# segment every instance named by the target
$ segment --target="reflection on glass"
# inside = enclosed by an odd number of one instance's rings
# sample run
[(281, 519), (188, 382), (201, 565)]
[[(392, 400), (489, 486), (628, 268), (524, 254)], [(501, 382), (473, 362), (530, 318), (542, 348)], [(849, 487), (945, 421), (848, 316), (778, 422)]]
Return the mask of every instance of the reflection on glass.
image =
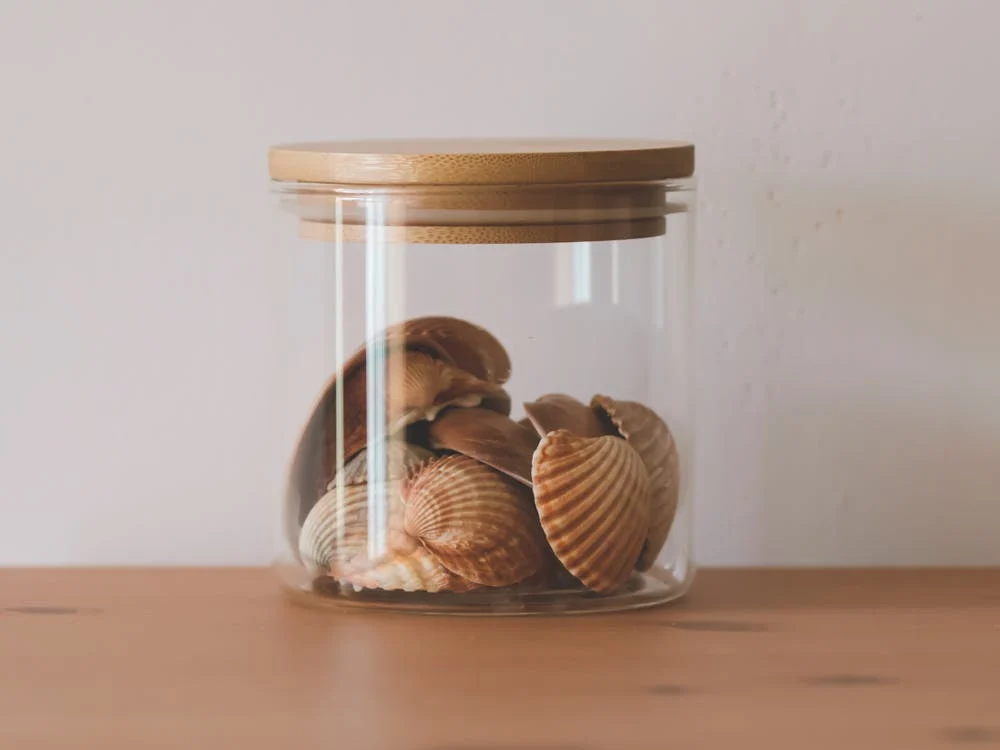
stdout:
[(611, 289), (612, 305), (620, 305), (620, 268), (619, 245), (619, 241), (611, 241)]
[(555, 263), (555, 300), (557, 305), (564, 306), (587, 304), (592, 300), (592, 250), (590, 242), (577, 242), (557, 245), (554, 253)]

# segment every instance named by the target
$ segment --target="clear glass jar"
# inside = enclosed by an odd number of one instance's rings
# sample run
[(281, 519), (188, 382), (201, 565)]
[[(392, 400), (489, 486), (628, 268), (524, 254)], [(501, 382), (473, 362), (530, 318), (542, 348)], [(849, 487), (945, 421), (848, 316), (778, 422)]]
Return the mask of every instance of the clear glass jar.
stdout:
[(286, 349), (285, 495), (280, 498), (285, 551), (276, 566), (289, 593), (315, 604), (383, 607), (434, 613), (576, 613), (650, 606), (682, 596), (692, 582), (692, 460), (695, 441), (692, 380), (693, 146), (674, 142), (568, 141), (426, 141), (292, 144), (271, 149), (269, 170), (280, 207), (277, 240), (292, 258)]

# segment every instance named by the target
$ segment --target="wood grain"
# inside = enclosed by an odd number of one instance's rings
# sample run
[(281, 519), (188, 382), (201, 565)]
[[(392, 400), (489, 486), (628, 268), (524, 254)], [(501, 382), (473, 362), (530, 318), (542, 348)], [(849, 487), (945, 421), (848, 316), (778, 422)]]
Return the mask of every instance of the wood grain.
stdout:
[(688, 177), (694, 172), (694, 146), (686, 142), (626, 139), (410, 139), (296, 143), (273, 146), (269, 152), (269, 172), (272, 179), (282, 181), (363, 185), (524, 185), (662, 180)]
[(299, 233), (303, 239), (335, 241), (339, 224), (344, 241), (364, 241), (373, 205), (378, 205), (383, 241), (444, 244), (539, 243), (636, 239), (664, 234), (665, 216), (669, 211), (667, 181), (688, 178), (694, 171), (694, 148), (691, 144), (669, 141), (554, 139), (547, 140), (433, 139), (400, 141), (313, 142), (274, 146), (269, 153), (269, 172), (276, 192), (283, 197), (284, 207), (300, 216)]
[(269, 570), (118, 570), (0, 570), (0, 748), (18, 750), (161, 748), (276, 748), (309, 746), (430, 750), (697, 748), (935, 748), (1000, 745), (1000, 570), (703, 571), (688, 599), (677, 605), (643, 612), (564, 619), (465, 619), (359, 612), (337, 614), (297, 607), (284, 600)]
[[(662, 217), (650, 219), (622, 220), (593, 223), (526, 224), (466, 225), (387, 225), (378, 233), (382, 241), (392, 243), (479, 245), (484, 244), (527, 244), (638, 239), (663, 235), (666, 230), (666, 220)], [(330, 242), (337, 242), (337, 225), (333, 223), (302, 220), (298, 223), (300, 239)], [(344, 242), (365, 242), (369, 233), (366, 225), (342, 224), (340, 240)]]

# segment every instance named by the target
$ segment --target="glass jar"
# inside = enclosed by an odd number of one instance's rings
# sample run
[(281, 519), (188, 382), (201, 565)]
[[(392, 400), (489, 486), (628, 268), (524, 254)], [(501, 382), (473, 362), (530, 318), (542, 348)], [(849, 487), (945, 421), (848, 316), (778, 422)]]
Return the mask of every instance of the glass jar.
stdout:
[(285, 494), (280, 499), (285, 553), (276, 565), (289, 592), (312, 603), (381, 607), (433, 613), (575, 613), (651, 606), (681, 596), (691, 584), (693, 413), (692, 371), (693, 215), (693, 146), (675, 141), (423, 141), (290, 144), (270, 149), (270, 176), (281, 210), (277, 242), (286, 243), (293, 270), (288, 310)]

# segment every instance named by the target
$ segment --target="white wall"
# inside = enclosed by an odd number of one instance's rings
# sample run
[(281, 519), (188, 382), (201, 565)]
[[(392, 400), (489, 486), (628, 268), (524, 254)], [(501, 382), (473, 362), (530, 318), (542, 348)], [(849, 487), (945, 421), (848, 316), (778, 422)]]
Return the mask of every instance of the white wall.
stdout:
[(558, 0), (347, 2), (74, 2), (0, 1), (0, 563), (264, 563), (272, 552), (274, 443), (267, 433), (285, 259), (270, 246), (271, 198), (266, 192), (265, 150), (270, 142), (312, 138), (475, 135), (629, 135), (696, 139), (701, 192), (698, 556), (703, 563), (1000, 563), (1000, 145), (1000, 49), (995, 40), (1000, 8), (987, 0), (754, 0), (593, 2)]

